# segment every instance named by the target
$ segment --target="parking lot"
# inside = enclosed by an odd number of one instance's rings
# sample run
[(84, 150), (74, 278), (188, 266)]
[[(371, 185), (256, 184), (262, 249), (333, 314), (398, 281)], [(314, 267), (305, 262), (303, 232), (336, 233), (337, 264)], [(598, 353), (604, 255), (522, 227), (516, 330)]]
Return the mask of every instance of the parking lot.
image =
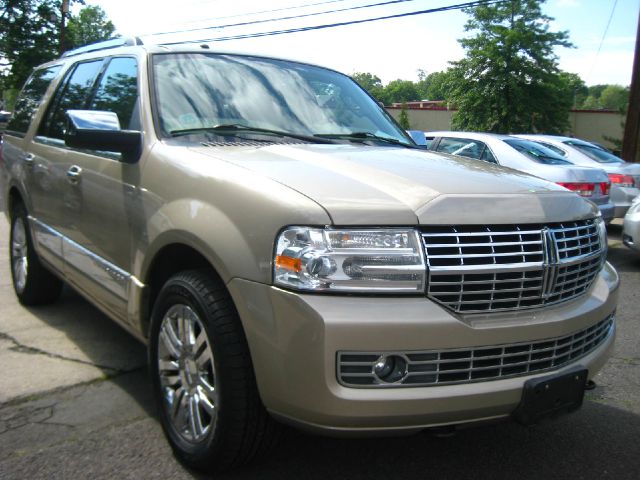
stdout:
[[(28, 309), (19, 306), (13, 294), (8, 261), (8, 226), (3, 215), (0, 219), (0, 463), (0, 479), (45, 478), (201, 478), (180, 465), (172, 455), (156, 419), (146, 369), (145, 348), (73, 292), (65, 291), (60, 302), (51, 306)], [(622, 281), (617, 319), (618, 335), (615, 353), (601, 373), (595, 379), (599, 387), (587, 394), (587, 400), (580, 412), (530, 428), (507, 423), (459, 431), (455, 436), (442, 438), (426, 433), (406, 437), (365, 439), (329, 439), (287, 430), (278, 449), (263, 463), (218, 477), (240, 479), (330, 479), (519, 478), (640, 479), (640, 257), (624, 247), (620, 242), (621, 225), (610, 225), (609, 261), (619, 270)]]

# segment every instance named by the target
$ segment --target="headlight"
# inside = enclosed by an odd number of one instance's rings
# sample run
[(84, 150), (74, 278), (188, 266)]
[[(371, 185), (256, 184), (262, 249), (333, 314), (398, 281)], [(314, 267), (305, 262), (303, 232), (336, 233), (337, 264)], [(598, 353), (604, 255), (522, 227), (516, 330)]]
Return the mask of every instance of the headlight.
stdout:
[(288, 227), (277, 238), (274, 262), (274, 284), (299, 290), (316, 291), (415, 293), (422, 292), (425, 287), (426, 270), (422, 246), (418, 232), (412, 229), (391, 229), (341, 230), (301, 227)]

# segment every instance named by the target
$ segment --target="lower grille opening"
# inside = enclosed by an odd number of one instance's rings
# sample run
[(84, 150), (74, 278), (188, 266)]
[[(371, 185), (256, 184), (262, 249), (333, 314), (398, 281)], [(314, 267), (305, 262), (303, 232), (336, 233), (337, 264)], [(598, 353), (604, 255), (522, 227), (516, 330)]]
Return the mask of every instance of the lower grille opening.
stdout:
[[(480, 347), (464, 349), (396, 352), (337, 352), (337, 379), (342, 385), (358, 387), (423, 386), (430, 386), (467, 383), (494, 380), (518, 376), (522, 376), (562, 367), (592, 352), (605, 342), (614, 330), (614, 313), (595, 325), (569, 335), (532, 342)], [(406, 372), (393, 383), (381, 381), (375, 370), (380, 361), (391, 356), (402, 358), (406, 363)]]

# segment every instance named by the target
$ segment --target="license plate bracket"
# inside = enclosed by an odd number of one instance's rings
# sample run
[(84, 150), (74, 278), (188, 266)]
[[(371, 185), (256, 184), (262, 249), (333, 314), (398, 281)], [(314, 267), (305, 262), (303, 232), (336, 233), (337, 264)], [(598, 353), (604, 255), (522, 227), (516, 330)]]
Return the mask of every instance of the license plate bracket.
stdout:
[(521, 402), (513, 413), (515, 420), (522, 424), (529, 425), (536, 424), (542, 419), (554, 417), (560, 414), (572, 412), (580, 408), (583, 402), (585, 388), (588, 376), (588, 369), (577, 367), (569, 371), (554, 375), (527, 380), (524, 385)]

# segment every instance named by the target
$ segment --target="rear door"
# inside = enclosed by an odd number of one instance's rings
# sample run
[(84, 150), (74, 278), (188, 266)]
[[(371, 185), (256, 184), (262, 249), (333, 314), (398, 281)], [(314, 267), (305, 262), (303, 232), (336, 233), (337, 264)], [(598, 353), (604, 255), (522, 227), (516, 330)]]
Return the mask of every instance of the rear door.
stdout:
[[(16, 102), (13, 114), (8, 123), (3, 136), (3, 160), (7, 169), (11, 174), (11, 178), (16, 181), (23, 195), (27, 210), (32, 217), (38, 217), (41, 205), (40, 198), (47, 192), (49, 184), (41, 175), (29, 142), (30, 137), (33, 133), (32, 123), (45, 99), (46, 94), (52, 82), (60, 72), (62, 65), (53, 65), (35, 70), (25, 84)], [(62, 257), (61, 243), (54, 238), (41, 238), (41, 242), (36, 245), (41, 256), (49, 263), (62, 271)]]

